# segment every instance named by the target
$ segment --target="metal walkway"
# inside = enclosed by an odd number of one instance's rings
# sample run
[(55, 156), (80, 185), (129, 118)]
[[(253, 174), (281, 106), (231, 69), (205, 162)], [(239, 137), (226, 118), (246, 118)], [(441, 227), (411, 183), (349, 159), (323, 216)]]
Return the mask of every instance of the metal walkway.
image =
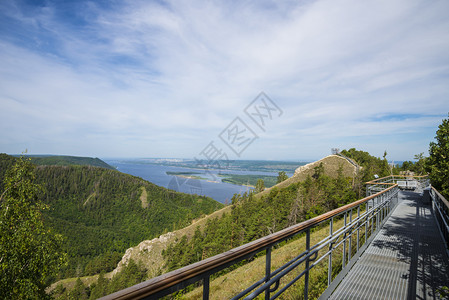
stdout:
[(449, 263), (447, 253), (436, 222), (432, 213), (430, 203), (423, 203), (423, 199), (420, 194), (411, 192), (400, 192), (400, 202), (392, 214), (371, 244), (361, 256), (334, 292), (329, 299), (441, 299), (438, 289), (442, 286), (449, 286)]

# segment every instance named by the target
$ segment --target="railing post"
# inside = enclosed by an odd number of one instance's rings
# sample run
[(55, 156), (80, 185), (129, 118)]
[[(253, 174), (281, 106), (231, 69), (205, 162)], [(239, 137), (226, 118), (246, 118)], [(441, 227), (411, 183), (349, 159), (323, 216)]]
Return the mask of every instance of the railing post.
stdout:
[(351, 229), (349, 235), (349, 242), (348, 249), (349, 247), (348, 254), (348, 263), (351, 259), (352, 253), (352, 217), (353, 211), (351, 208), (349, 218), (349, 223), (351, 227)]
[[(378, 209), (376, 215), (376, 232), (379, 228), (379, 217), (381, 216), (379, 216), (382, 210), (383, 209)], [(382, 198), (379, 199), (379, 197), (375, 197), (377, 198), (377, 205), (379, 205), (379, 200), (383, 201), (382, 200)]]
[[(373, 218), (375, 216), (374, 212), (375, 202), (374, 204), (374, 199), (372, 199), (372, 205), (371, 214)], [(374, 219), (373, 221), (371, 217), (371, 236), (373, 233), (374, 223)]]
[(207, 276), (203, 278), (203, 300), (209, 300), (209, 291), (210, 279), (210, 275), (205, 275)]
[[(329, 252), (328, 267), (328, 286), (331, 284), (332, 280), (332, 259), (333, 247), (332, 243), (329, 243), (329, 248), (330, 254)], [(331, 240), (333, 233), (333, 222), (334, 218), (332, 217), (330, 221), (329, 237)]]
[[(345, 232), (343, 236), (343, 253), (342, 264), (342, 268), (344, 268), (346, 264), (346, 239), (347, 233)], [(345, 212), (344, 215), (344, 228), (346, 231), (347, 221), (347, 212)]]
[[(266, 267), (265, 274), (266, 272), (265, 278), (265, 282), (267, 282), (270, 280), (271, 270), (271, 253), (272, 247), (268, 247), (266, 251)], [(266, 300), (270, 299), (270, 287), (268, 287), (265, 291), (265, 298)]]
[(305, 280), (304, 295), (304, 299), (306, 300), (308, 299), (308, 295), (309, 277), (309, 257), (308, 257), (310, 249), (310, 229), (309, 227), (306, 231), (306, 245), (307, 257), (305, 261)]
[(367, 201), (365, 205), (366, 210), (365, 229), (365, 245), (367, 241), (368, 228), (369, 222), (369, 205)]
[(357, 208), (357, 253), (359, 250), (359, 245), (360, 247), (359, 240), (360, 235), (359, 233), (360, 229), (359, 231), (360, 219), (360, 204)]

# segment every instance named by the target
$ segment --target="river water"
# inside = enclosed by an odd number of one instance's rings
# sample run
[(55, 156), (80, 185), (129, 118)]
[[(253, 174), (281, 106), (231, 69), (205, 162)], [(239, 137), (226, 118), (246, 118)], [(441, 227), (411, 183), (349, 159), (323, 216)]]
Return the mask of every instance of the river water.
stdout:
[[(232, 196), (236, 193), (242, 194), (249, 191), (251, 188), (244, 186), (236, 185), (220, 181), (223, 177), (218, 177), (219, 170), (210, 169), (206, 170), (202, 169), (196, 169), (145, 163), (144, 160), (104, 159), (105, 162), (114, 167), (121, 172), (140, 177), (159, 186), (185, 193), (203, 195), (208, 196), (222, 203), (230, 202)], [(278, 174), (274, 172), (251, 171), (231, 170), (224, 170), (228, 174), (277, 176)], [(192, 172), (199, 176), (207, 180), (188, 179), (177, 176), (167, 175), (166, 172)]]

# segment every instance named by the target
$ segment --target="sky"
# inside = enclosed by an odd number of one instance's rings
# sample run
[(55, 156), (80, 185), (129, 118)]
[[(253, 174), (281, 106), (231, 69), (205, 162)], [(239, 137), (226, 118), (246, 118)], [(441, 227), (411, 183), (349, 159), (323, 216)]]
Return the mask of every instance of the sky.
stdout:
[(442, 120), (449, 116), (449, 0), (375, 0), (217, 1), (12, 1), (0, 1), (0, 152), (15, 154), (26, 151), (30, 154), (56, 154), (101, 157), (164, 157), (225, 159), (314, 160), (330, 154), (332, 148), (358, 148), (379, 157), (386, 151), (388, 160), (412, 160), (415, 154), (426, 152)]

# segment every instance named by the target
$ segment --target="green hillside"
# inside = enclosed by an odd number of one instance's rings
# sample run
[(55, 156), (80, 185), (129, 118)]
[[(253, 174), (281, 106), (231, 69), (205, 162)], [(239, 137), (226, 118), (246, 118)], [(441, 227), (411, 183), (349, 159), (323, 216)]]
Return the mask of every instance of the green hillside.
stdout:
[(45, 155), (29, 156), (27, 155), (26, 157), (31, 159), (32, 163), (39, 165), (53, 165), (62, 166), (83, 165), (87, 165), (99, 167), (109, 169), (115, 169), (105, 162), (98, 158), (85, 157), (69, 156), (50, 156)]
[(183, 236), (177, 243), (169, 245), (163, 255), (166, 261), (166, 269), (170, 271), (231, 249), (311, 218), (351, 202), (357, 199), (356, 192), (352, 183), (353, 179), (344, 175), (343, 170), (344, 159), (340, 165), (336, 165), (337, 173), (335, 178), (326, 174), (323, 162), (314, 167), (312, 175), (308, 175), (304, 180), (292, 183), (285, 187), (273, 187), (268, 194), (262, 195), (244, 194), (243, 196), (235, 195), (232, 199), (232, 209), (230, 213), (224, 214), (219, 218), (209, 220), (203, 230), (198, 229), (192, 237)]
[[(98, 273), (102, 271), (111, 271), (116, 265), (127, 248), (137, 244), (142, 240), (154, 238), (165, 232), (184, 227), (190, 224), (192, 220), (221, 208), (222, 204), (210, 198), (202, 196), (194, 196), (168, 190), (136, 177), (113, 170), (89, 166), (39, 166), (35, 169), (36, 181), (44, 187), (45, 191), (41, 196), (43, 202), (49, 205), (50, 209), (44, 212), (45, 222), (65, 237), (65, 248), (69, 256), (69, 264), (60, 274), (60, 278), (79, 276)], [(0, 186), (3, 190), (3, 177), (6, 170), (13, 165), (15, 158), (4, 154), (0, 154)]]

